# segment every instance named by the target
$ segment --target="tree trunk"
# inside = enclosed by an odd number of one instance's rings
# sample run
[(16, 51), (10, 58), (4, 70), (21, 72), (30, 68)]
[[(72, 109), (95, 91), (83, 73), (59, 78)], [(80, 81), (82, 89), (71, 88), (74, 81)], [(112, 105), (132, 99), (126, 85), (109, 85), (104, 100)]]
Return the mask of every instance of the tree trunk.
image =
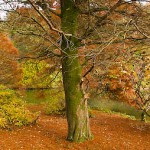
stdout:
[(141, 121), (146, 122), (146, 115), (144, 111), (143, 111), (141, 115)]
[(78, 53), (78, 48), (79, 41), (75, 38), (76, 36), (77, 28), (78, 24), (77, 19), (78, 15), (78, 11), (73, 1), (71, 0), (63, 0), (61, 1), (62, 21), (62, 29), (64, 33), (71, 34), (73, 35), (69, 37), (63, 35), (62, 40), (62, 54), (63, 56), (62, 61), (62, 65), (63, 83), (65, 92), (66, 108), (68, 127), (68, 134), (67, 139), (71, 141), (80, 142), (91, 138), (91, 136), (89, 124), (89, 119), (87, 103), (87, 99), (85, 98), (84, 97), (84, 93), (81, 86), (82, 70), (80, 69), (82, 69), (79, 62)]

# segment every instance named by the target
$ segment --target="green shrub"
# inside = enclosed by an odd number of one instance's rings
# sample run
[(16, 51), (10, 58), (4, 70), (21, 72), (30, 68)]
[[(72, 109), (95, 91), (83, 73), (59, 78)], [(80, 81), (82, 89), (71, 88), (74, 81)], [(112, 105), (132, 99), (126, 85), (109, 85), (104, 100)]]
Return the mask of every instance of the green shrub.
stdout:
[(50, 97), (48, 102), (46, 104), (46, 114), (60, 114), (65, 112), (63, 111), (65, 108), (65, 107), (64, 92), (60, 91), (52, 90), (50, 96), (52, 97)]
[(18, 126), (26, 125), (31, 123), (37, 118), (37, 114), (34, 114), (30, 112), (30, 111), (25, 108), (25, 102), (20, 98), (16, 94), (13, 90), (7, 89), (3, 90), (0, 90), (0, 128), (5, 128), (13, 125)]

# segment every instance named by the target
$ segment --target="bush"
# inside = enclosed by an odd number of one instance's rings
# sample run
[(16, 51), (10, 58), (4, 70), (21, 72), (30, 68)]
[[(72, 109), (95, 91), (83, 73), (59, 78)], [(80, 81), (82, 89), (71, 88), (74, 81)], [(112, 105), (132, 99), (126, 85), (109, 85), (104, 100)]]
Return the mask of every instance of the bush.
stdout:
[(60, 91), (52, 90), (50, 94), (51, 97), (50, 97), (48, 102), (46, 104), (46, 114), (61, 114), (65, 112), (63, 111), (65, 108), (65, 107), (64, 92)]
[(34, 114), (30, 112), (30, 111), (25, 108), (25, 102), (20, 98), (16, 94), (13, 90), (7, 89), (2, 89), (4, 90), (0, 90), (0, 128), (5, 128), (9, 127), (13, 125), (18, 126), (27, 125), (34, 122), (37, 117), (37, 114)]

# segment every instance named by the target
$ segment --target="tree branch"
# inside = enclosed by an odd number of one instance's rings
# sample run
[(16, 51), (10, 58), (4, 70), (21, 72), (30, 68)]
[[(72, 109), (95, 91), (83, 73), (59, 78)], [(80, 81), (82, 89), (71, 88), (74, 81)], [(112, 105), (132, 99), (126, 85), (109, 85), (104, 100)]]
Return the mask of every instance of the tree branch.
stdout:
[(62, 30), (56, 29), (48, 18), (41, 12), (31, 0), (28, 0), (28, 1), (34, 9), (44, 20), (52, 31), (54, 31), (60, 34), (62, 34), (66, 36), (72, 36), (72, 34), (65, 34)]

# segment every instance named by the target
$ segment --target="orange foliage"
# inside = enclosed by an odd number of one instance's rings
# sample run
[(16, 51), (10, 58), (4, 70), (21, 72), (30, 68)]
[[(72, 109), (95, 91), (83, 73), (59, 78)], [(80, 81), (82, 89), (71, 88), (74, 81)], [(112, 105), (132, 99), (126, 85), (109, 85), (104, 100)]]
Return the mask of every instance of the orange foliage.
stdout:
[(8, 85), (12, 87), (14, 87), (18, 86), (19, 82), (21, 78), (21, 68), (20, 70), (19, 65), (16, 59), (17, 59), (19, 55), (18, 52), (17, 48), (15, 48), (9, 37), (5, 34), (0, 33), (0, 69), (1, 67), (0, 72), (0, 84), (3, 84)]

